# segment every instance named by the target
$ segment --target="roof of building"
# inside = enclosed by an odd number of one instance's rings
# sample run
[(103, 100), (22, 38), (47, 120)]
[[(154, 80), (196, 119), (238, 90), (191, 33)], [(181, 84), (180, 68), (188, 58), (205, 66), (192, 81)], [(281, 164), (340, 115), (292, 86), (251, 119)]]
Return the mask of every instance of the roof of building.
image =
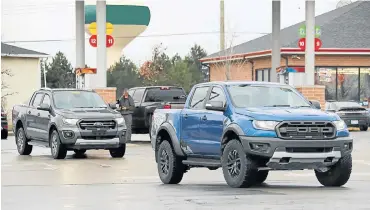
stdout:
[(3, 43), (1, 43), (1, 56), (20, 57), (33, 57), (37, 58), (42, 57), (46, 57), (50, 55), (43, 53), (27, 49), (11, 45)]
[[(320, 38), (322, 42), (322, 48), (335, 48), (340, 49), (347, 48), (370, 48), (369, 30), (370, 26), (370, 1), (358, 1), (336, 9), (315, 17), (315, 25), (320, 27), (322, 32)], [(272, 34), (268, 34), (256, 39), (235, 46), (231, 49), (230, 48), (223, 51), (212, 54), (205, 58), (210, 58), (222, 56), (231, 56), (227, 53), (231, 51), (236, 54), (244, 54), (266, 50), (270, 50), (272, 46)], [(305, 24), (305, 20), (301, 22), (281, 30), (281, 44), (282, 48), (298, 48), (299, 33), (299, 28)]]

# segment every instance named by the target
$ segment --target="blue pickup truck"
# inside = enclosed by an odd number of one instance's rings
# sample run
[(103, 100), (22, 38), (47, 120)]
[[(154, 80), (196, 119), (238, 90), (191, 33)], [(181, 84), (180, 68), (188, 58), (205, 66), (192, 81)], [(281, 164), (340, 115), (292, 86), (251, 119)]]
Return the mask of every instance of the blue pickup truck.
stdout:
[(307, 101), (300, 93), (289, 85), (275, 83), (245, 82), (212, 82), (195, 85), (188, 96), (184, 109), (157, 109), (154, 113), (152, 121), (151, 142), (154, 150), (160, 179), (164, 184), (176, 184), (180, 183), (185, 173), (192, 168), (205, 167), (212, 171), (222, 167), (224, 177), (228, 185), (236, 188), (249, 187), (263, 183), (271, 170), (297, 170), (312, 169), (320, 183), (325, 186), (342, 186), (349, 180), (352, 169), (352, 155), (353, 141), (345, 124), (337, 114), (321, 111), (319, 101)]

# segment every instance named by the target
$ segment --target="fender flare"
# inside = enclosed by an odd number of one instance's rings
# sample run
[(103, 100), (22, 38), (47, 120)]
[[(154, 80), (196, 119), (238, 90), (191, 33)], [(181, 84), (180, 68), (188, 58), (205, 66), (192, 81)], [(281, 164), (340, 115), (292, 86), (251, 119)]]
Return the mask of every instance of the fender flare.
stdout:
[[(159, 128), (157, 132), (156, 138), (157, 137), (158, 137), (159, 132), (163, 130), (167, 130), (165, 131), (169, 134), (171, 143), (172, 143), (174, 151), (175, 152), (177, 156), (185, 156), (185, 154), (181, 148), (180, 143), (180, 142), (177, 137), (176, 132), (172, 125), (167, 122), (164, 122)], [(157, 140), (156, 143), (156, 144), (158, 144)]]
[(231, 131), (235, 133), (235, 134), (239, 136), (244, 135), (244, 131), (242, 129), (239, 125), (235, 123), (230, 123), (232, 124), (228, 125), (226, 129), (225, 128), (222, 135), (221, 144), (223, 144), (226, 140), (225, 136), (227, 132)]

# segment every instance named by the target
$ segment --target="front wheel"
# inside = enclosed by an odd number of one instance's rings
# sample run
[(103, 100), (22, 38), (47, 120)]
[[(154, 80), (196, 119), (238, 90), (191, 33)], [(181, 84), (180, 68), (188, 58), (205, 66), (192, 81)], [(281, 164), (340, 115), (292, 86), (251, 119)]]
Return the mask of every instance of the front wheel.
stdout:
[(62, 144), (57, 130), (53, 130), (50, 136), (50, 140), (49, 138), (51, 150), (51, 154), (54, 159), (63, 159), (65, 158), (67, 154), (67, 150), (63, 144)]
[(237, 140), (235, 139), (228, 142), (222, 154), (222, 161), (221, 159), (223, 174), (225, 179), (228, 185), (235, 188), (241, 188), (250, 187), (256, 183), (258, 172), (256, 164), (252, 159), (247, 156), (243, 149), (242, 144)]
[(363, 125), (365, 126), (360, 126), (360, 131), (367, 131), (369, 126), (367, 125)]
[(315, 170), (315, 174), (319, 182), (323, 185), (329, 187), (338, 187), (343, 185), (347, 183), (350, 177), (352, 170), (352, 157), (351, 155), (347, 155), (342, 158), (333, 166), (327, 171), (325, 172), (320, 172)]
[(126, 148), (126, 144), (122, 144), (119, 148), (110, 149), (109, 151), (112, 158), (122, 158), (125, 154)]
[(269, 171), (265, 170), (263, 171), (258, 171), (257, 174), (256, 180), (256, 184), (261, 184), (265, 182), (268, 176)]
[(173, 150), (172, 147), (168, 141), (164, 140), (160, 145), (158, 149), (157, 156), (157, 167), (160, 179), (165, 184), (176, 184), (180, 183), (183, 177), (185, 171), (185, 167), (182, 163), (181, 159), (177, 156), (176, 155)]
[(16, 142), (18, 153), (21, 155), (30, 155), (32, 151), (33, 147), (33, 146), (28, 144), (29, 138), (28, 140), (25, 134), (24, 129), (21, 127), (17, 129), (16, 134)]

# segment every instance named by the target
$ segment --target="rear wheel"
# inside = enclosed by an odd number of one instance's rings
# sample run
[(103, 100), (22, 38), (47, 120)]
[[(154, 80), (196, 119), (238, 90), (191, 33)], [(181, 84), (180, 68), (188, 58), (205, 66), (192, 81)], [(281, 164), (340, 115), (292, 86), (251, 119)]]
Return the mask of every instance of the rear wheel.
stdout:
[(84, 155), (86, 153), (86, 149), (75, 149), (74, 151), (76, 155)]
[(62, 144), (57, 130), (53, 130), (50, 136), (49, 143), (50, 141), (51, 153), (53, 158), (56, 159), (63, 159), (65, 158), (67, 154), (67, 150), (63, 144)]
[(33, 147), (33, 146), (28, 144), (29, 140), (26, 136), (24, 131), (23, 127), (21, 127), (17, 129), (16, 134), (16, 142), (18, 153), (21, 155), (30, 155), (32, 151)]
[(126, 148), (126, 144), (122, 144), (119, 148), (109, 149), (109, 150), (111, 157), (116, 158), (122, 158), (125, 154)]
[(360, 130), (363, 131), (367, 131), (369, 126), (367, 125), (363, 125), (365, 126), (360, 126)]
[(346, 184), (350, 177), (352, 170), (352, 157), (351, 155), (347, 155), (342, 158), (333, 166), (327, 171), (325, 172), (320, 172), (315, 170), (315, 174), (318, 180), (322, 185), (330, 187), (338, 187), (343, 185)]
[(8, 135), (8, 130), (5, 130), (5, 129), (1, 131), (1, 139), (7, 139)]
[(180, 183), (182, 179), (185, 172), (185, 165), (183, 164), (181, 159), (177, 156), (176, 155), (172, 147), (168, 141), (164, 140), (160, 145), (158, 149), (157, 156), (157, 167), (160, 179), (165, 184), (176, 184)]
[(229, 186), (236, 188), (243, 188), (250, 187), (256, 183), (257, 177), (258, 172), (256, 163), (250, 158), (245, 153), (241, 144), (238, 140), (235, 139), (228, 142), (222, 154), (222, 159), (221, 159), (223, 174), (226, 181)]

